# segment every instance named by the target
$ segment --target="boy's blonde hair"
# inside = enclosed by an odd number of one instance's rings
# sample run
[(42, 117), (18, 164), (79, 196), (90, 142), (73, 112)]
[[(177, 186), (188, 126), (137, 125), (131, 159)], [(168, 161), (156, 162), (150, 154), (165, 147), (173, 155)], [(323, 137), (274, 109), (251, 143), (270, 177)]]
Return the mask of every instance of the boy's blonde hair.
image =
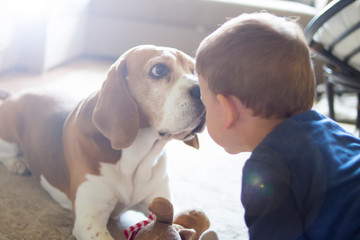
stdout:
[(295, 21), (275, 16), (268, 13), (255, 13), (251, 14), (243, 14), (227, 22), (201, 42), (196, 54), (196, 72), (208, 80), (209, 89), (215, 94), (232, 95), (238, 97), (243, 104), (254, 111), (254, 115), (266, 118), (271, 117), (285, 118), (295, 114), (312, 108), (315, 94), (315, 79), (309, 50), (303, 35), (303, 31)]

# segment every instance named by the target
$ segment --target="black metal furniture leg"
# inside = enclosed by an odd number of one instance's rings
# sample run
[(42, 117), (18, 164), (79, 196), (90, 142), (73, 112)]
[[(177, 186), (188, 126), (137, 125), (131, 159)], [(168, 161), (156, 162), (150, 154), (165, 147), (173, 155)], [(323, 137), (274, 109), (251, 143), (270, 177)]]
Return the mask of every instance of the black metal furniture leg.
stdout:
[[(357, 96), (357, 112), (356, 125), (355, 123), (356, 127), (356, 130), (360, 130), (360, 93), (358, 91)], [(359, 138), (360, 136), (360, 131), (359, 132)]]
[(326, 81), (326, 91), (328, 103), (329, 111), (329, 117), (335, 120), (334, 103), (334, 85), (328, 81)]

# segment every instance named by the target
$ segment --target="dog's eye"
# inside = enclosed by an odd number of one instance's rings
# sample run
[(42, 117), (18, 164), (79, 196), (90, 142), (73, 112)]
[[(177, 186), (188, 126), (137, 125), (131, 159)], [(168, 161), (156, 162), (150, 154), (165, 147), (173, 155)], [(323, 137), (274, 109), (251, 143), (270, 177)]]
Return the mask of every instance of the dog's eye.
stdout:
[(154, 65), (151, 69), (149, 73), (150, 77), (154, 78), (155, 79), (159, 79), (163, 77), (168, 74), (168, 67), (164, 64), (161, 63)]

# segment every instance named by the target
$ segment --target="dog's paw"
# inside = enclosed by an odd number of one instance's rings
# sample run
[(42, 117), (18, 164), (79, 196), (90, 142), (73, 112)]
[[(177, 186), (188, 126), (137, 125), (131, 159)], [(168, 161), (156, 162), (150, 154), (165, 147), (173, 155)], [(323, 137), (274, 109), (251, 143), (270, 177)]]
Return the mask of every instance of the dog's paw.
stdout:
[(2, 160), (3, 165), (4, 164), (8, 171), (14, 174), (19, 175), (29, 175), (30, 173), (24, 161), (23, 157), (15, 157), (13, 158), (9, 158), (5, 160)]

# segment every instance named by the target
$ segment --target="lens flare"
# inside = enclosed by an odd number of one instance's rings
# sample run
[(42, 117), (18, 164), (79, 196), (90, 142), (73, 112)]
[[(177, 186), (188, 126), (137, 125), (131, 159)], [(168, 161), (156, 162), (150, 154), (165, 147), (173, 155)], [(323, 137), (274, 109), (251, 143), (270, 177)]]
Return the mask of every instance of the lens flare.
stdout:
[(272, 184), (266, 181), (264, 181), (260, 174), (256, 171), (254, 170), (246, 173), (244, 177), (245, 184), (249, 185), (258, 192), (261, 196), (266, 197), (270, 197), (272, 196), (274, 192), (274, 188)]

